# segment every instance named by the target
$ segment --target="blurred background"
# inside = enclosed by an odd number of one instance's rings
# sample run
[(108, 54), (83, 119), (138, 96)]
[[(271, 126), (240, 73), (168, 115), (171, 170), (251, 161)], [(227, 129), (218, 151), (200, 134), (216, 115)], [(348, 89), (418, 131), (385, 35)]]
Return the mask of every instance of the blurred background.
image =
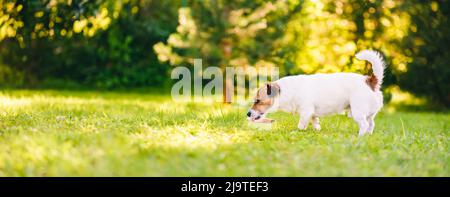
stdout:
[(113, 90), (126, 88), (161, 87), (170, 90), (170, 71), (176, 66), (191, 66), (194, 58), (203, 58), (203, 67), (248, 66), (260, 67), (269, 66), (279, 66), (281, 76), (299, 74), (339, 72), (355, 72), (367, 74), (371, 69), (365, 62), (355, 61), (354, 54), (361, 50), (371, 48), (381, 51), (385, 56), (388, 66), (383, 87), (387, 101), (409, 106), (426, 106), (431, 109), (448, 109), (450, 105), (450, 30), (449, 18), (450, 2), (444, 0), (430, 1), (408, 0), (280, 0), (274, 1), (256, 0), (57, 0), (0, 0), (0, 88), (45, 88)]

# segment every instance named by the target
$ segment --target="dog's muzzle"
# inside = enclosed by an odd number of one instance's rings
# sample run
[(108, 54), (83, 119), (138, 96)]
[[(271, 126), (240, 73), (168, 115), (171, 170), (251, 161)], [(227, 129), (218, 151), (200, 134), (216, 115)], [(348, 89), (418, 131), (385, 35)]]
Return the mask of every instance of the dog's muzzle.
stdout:
[(262, 114), (254, 110), (249, 110), (247, 114), (248, 117), (252, 120), (257, 120), (261, 118)]

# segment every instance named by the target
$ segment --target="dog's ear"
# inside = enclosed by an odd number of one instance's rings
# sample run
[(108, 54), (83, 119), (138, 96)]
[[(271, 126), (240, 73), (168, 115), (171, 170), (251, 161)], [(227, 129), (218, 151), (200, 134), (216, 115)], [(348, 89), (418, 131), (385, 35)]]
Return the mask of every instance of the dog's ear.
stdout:
[(280, 88), (278, 84), (274, 83), (268, 83), (267, 85), (266, 83), (267, 95), (270, 97), (274, 97), (280, 94)]

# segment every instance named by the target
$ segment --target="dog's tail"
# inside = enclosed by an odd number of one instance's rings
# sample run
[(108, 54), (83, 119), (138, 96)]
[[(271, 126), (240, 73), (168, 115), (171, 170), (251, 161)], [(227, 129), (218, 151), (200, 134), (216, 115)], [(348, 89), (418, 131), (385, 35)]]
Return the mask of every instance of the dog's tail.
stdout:
[(385, 66), (385, 62), (382, 56), (379, 52), (371, 50), (363, 50), (356, 54), (356, 58), (360, 60), (365, 60), (370, 62), (372, 66), (373, 74), (369, 75), (367, 79), (366, 80), (367, 84), (374, 90), (380, 90), (383, 79)]

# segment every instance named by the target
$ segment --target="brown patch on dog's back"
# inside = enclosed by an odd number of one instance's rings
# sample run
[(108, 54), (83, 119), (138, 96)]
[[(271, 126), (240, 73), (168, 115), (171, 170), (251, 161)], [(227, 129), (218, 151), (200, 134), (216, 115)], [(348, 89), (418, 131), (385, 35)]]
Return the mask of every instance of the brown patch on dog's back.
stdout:
[(366, 82), (369, 87), (374, 91), (376, 90), (376, 87), (378, 83), (378, 80), (374, 74), (370, 74), (372, 75), (367, 76)]

